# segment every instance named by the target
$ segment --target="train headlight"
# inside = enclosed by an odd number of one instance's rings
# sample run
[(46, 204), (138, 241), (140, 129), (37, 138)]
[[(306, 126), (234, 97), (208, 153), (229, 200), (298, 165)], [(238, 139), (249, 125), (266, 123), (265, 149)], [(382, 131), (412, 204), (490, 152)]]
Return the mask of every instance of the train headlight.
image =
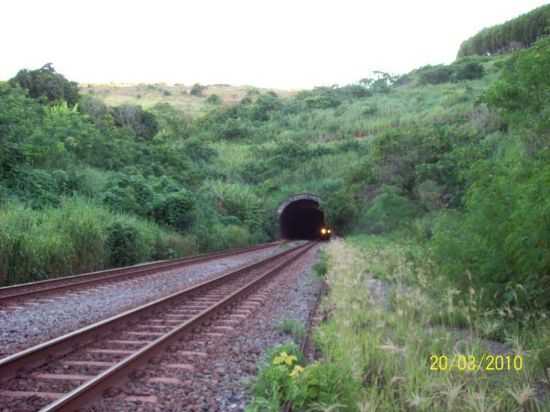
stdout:
[(331, 232), (331, 230), (329, 229), (327, 229), (327, 233), (330, 234)]
[(323, 228), (321, 230), (321, 234), (323, 234), (323, 235), (327, 233), (327, 229)]

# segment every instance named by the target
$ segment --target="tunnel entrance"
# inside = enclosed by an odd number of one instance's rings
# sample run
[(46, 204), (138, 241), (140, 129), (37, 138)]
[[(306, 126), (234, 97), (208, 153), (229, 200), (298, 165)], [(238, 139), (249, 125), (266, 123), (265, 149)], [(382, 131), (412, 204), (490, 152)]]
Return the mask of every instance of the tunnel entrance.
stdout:
[(319, 239), (321, 235), (321, 230), (325, 225), (325, 217), (320, 205), (320, 200), (317, 196), (308, 194), (303, 194), (294, 196), (289, 199), (280, 206), (278, 211), (281, 237), (287, 239), (306, 239), (310, 240)]

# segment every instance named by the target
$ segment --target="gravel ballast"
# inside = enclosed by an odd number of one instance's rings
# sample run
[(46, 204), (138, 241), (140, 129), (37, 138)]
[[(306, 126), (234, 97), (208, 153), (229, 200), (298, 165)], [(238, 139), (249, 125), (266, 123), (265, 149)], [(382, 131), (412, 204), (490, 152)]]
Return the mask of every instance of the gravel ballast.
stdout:
[(200, 351), (204, 356), (183, 356), (178, 362), (192, 365), (193, 370), (167, 370), (163, 365), (174, 363), (179, 353), (190, 350), (189, 343), (182, 342), (171, 348), (170, 353), (163, 356), (154, 364), (136, 374), (134, 379), (122, 388), (93, 406), (90, 410), (97, 411), (117, 410), (134, 411), (243, 411), (250, 397), (249, 388), (251, 379), (256, 375), (258, 362), (269, 348), (293, 339), (280, 331), (278, 327), (283, 320), (292, 319), (300, 321), (306, 324), (311, 312), (315, 308), (318, 295), (321, 289), (321, 280), (312, 274), (312, 265), (317, 259), (319, 247), (315, 247), (300, 259), (290, 265), (275, 279), (255, 293), (262, 303), (250, 314), (233, 326), (233, 330), (224, 333), (222, 337), (206, 340), (203, 344), (190, 348), (194, 351)]
[(199, 282), (216, 276), (228, 270), (263, 259), (280, 251), (289, 246), (275, 246), (275, 247), (217, 259), (207, 262), (203, 262), (131, 280), (102, 284), (79, 290), (70, 291), (37, 299), (13, 306), (0, 308), (0, 358), (4, 357), (69, 332), (170, 294)]

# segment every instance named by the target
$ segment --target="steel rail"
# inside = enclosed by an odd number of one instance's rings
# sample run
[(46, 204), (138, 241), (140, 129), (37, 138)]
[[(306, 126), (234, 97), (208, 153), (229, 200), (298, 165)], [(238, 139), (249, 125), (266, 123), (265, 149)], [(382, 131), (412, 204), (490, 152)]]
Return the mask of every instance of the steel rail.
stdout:
[(233, 249), (205, 254), (197, 255), (176, 259), (151, 262), (135, 265), (81, 274), (10, 286), (0, 288), (0, 305), (4, 304), (9, 301), (20, 298), (26, 298), (39, 295), (92, 284), (117, 280), (123, 280), (127, 278), (135, 278), (152, 274), (178, 267), (207, 261), (224, 257), (232, 256), (263, 249), (275, 246), (283, 242), (277, 241), (244, 248)]
[(203, 324), (223, 311), (245, 299), (270, 278), (274, 276), (284, 268), (296, 260), (314, 246), (313, 242), (297, 247), (291, 251), (295, 253), (275, 267), (266, 271), (222, 300), (209, 307), (164, 335), (105, 371), (91, 380), (78, 387), (66, 395), (43, 408), (39, 412), (57, 412), (76, 411), (85, 406), (101, 395), (106, 389), (120, 384), (128, 379), (128, 375), (134, 370), (143, 366), (175, 341), (179, 340), (184, 334)]
[(82, 347), (96, 341), (101, 340), (101, 337), (121, 328), (135, 323), (148, 314), (162, 313), (168, 306), (183, 299), (188, 298), (223, 284), (229, 280), (274, 261), (308, 246), (304, 244), (287, 250), (257, 262), (247, 264), (236, 269), (229, 270), (212, 279), (205, 281), (151, 302), (61, 336), (9, 356), (0, 360), (0, 382), (6, 381), (26, 371), (45, 365), (53, 358), (59, 358), (77, 350)]

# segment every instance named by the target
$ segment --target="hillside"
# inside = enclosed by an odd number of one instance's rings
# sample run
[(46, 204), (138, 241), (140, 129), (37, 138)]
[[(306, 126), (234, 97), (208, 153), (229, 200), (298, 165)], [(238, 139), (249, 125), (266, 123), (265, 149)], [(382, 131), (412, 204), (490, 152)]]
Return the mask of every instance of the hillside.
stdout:
[[(97, 97), (107, 104), (113, 106), (127, 104), (140, 105), (148, 109), (160, 103), (167, 103), (191, 116), (202, 114), (218, 104), (228, 105), (237, 103), (247, 96), (271, 91), (267, 89), (259, 89), (249, 86), (213, 85), (204, 85), (199, 95), (191, 94), (193, 87), (179, 84), (80, 84), (81, 93)], [(282, 97), (288, 97), (296, 92), (280, 90), (270, 90)], [(220, 97), (219, 103), (212, 99), (207, 99), (213, 95)]]
[[(10, 220), (30, 206), (39, 223), (68, 201), (86, 203), (86, 207), (127, 214), (134, 219), (145, 219), (186, 235), (185, 245), (204, 250), (276, 237), (277, 229), (273, 213), (280, 201), (290, 194), (305, 191), (321, 195), (330, 221), (338, 233), (366, 230), (377, 232), (392, 231), (402, 226), (404, 214), (412, 220), (445, 208), (463, 208), (467, 182), (463, 171), (470, 163), (487, 155), (476, 146), (489, 137), (495, 142), (501, 133), (502, 123), (492, 112), (475, 102), (498, 77), (505, 57), (468, 59), (449, 66), (424, 67), (398, 79), (385, 75), (350, 86), (317, 88), (287, 98), (264, 92), (230, 105), (212, 107), (202, 116), (193, 118), (169, 105), (156, 105), (150, 114), (131, 107), (123, 110), (108, 107), (98, 99), (81, 98), (80, 113), (66, 106), (35, 101), (9, 85), (2, 86), (3, 117), (17, 127), (9, 129), (14, 142), (3, 151), (4, 166), (1, 184), (4, 204), (13, 205), (4, 210), (5, 233), (18, 232), (21, 223)], [(39, 272), (56, 273), (78, 270), (80, 263), (73, 263), (70, 256), (51, 257), (53, 266), (42, 265)], [(46, 257), (30, 257), (17, 260), (18, 270), (8, 257), (3, 270), (13, 275), (33, 273), (27, 266), (36, 264)], [(123, 261), (134, 261), (145, 252), (132, 252)], [(8, 239), (4, 256), (10, 256)], [(135, 244), (144, 244), (137, 233)], [(52, 239), (44, 238), (45, 248)]]

